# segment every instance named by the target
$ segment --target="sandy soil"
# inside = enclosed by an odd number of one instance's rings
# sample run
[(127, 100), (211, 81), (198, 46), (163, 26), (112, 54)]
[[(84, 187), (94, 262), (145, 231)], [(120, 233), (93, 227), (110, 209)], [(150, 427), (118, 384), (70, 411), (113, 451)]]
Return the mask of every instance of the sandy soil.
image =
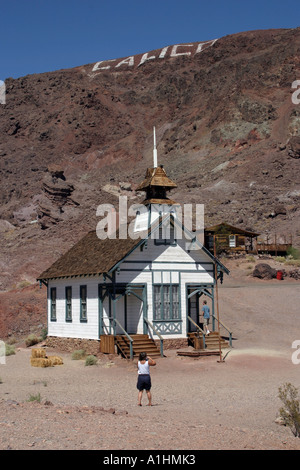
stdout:
[[(71, 355), (54, 351), (63, 357), (64, 365), (43, 369), (30, 366), (31, 350), (24, 347), (19, 348), (15, 355), (6, 358), (6, 365), (0, 365), (0, 449), (110, 449), (143, 450), (260, 449), (300, 449), (300, 439), (294, 437), (290, 429), (275, 423), (281, 403), (278, 397), (278, 387), (288, 381), (300, 388), (300, 366), (292, 363), (292, 342), (300, 338), (299, 319), (300, 283), (283, 281), (258, 282), (248, 277), (238, 276), (233, 272), (232, 278), (219, 288), (219, 309), (222, 320), (233, 329), (233, 349), (224, 351), (225, 362), (218, 362), (218, 357), (193, 358), (178, 356), (175, 351), (165, 351), (166, 357), (157, 360), (157, 365), (152, 368), (153, 407), (148, 407), (145, 395), (142, 408), (137, 406), (136, 365), (119, 357), (105, 356), (99, 357), (98, 365), (87, 367), (82, 360), (76, 361), (71, 359)], [(28, 402), (29, 397), (40, 393), (41, 402)]]

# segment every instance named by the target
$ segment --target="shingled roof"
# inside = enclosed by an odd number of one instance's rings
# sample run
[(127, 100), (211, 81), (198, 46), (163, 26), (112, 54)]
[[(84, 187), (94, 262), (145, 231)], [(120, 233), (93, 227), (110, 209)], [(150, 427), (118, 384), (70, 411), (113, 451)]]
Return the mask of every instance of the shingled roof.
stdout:
[(145, 178), (142, 183), (141, 183), (137, 186), (136, 191), (144, 191), (148, 188), (152, 186), (161, 187), (163, 187), (168, 189), (177, 188), (177, 186), (171, 179), (167, 177), (166, 173), (162, 166), (155, 168), (149, 168), (147, 169)]
[(120, 239), (117, 234), (116, 239), (107, 238), (103, 239), (99, 239), (95, 230), (89, 232), (55, 262), (46, 270), (40, 274), (37, 280), (43, 280), (66, 277), (84, 275), (95, 275), (109, 272), (111, 268), (140, 243), (142, 239), (134, 240), (129, 237), (126, 239)]
[[(98, 275), (108, 273), (118, 264), (132, 251), (137, 247), (154, 232), (155, 232), (162, 223), (169, 220), (171, 224), (176, 224), (181, 225), (181, 222), (169, 217), (169, 215), (165, 215), (149, 227), (140, 238), (136, 239), (129, 237), (125, 239), (119, 238), (119, 233), (117, 230), (115, 238), (110, 238), (100, 239), (95, 230), (89, 232), (39, 276), (37, 280), (41, 281), (45, 280), (76, 276), (93, 275)], [(221, 270), (229, 274), (229, 270), (202, 245), (195, 239), (197, 244), (212, 260), (218, 264)], [(182, 229), (187, 232), (182, 224)]]
[(259, 233), (253, 232), (249, 230), (245, 230), (241, 228), (235, 227), (225, 222), (223, 222), (216, 225), (208, 227), (205, 228), (205, 232), (210, 233), (208, 232), (225, 234), (228, 233), (235, 234), (239, 234), (251, 237), (255, 237), (260, 235)]

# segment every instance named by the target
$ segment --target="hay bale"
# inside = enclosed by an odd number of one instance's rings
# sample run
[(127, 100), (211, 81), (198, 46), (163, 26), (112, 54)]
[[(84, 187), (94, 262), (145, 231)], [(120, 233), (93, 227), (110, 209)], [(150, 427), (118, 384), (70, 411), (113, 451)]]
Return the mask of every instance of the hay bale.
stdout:
[(51, 367), (52, 365), (51, 361), (47, 358), (35, 358), (31, 357), (30, 363), (31, 361), (31, 366), (36, 367)]
[(55, 365), (62, 365), (63, 361), (61, 357), (57, 356), (47, 356), (46, 354), (46, 350), (43, 348), (35, 348), (33, 349), (32, 350), (31, 361), (31, 365), (35, 367), (51, 367)]
[(52, 366), (58, 365), (62, 365), (63, 363), (63, 359), (61, 357), (57, 356), (47, 356), (47, 359), (50, 361)]
[(46, 358), (46, 352), (44, 348), (33, 348), (31, 353), (31, 357), (34, 358)]

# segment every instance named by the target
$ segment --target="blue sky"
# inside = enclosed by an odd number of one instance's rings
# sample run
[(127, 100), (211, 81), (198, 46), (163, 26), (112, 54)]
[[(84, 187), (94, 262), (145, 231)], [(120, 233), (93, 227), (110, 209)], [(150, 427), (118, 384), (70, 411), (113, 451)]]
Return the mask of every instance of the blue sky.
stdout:
[(192, 0), (80, 0), (0, 0), (1, 23), (0, 28), (1, 51), (0, 60), (0, 81), (10, 77), (16, 78), (22, 76), (73, 67), (103, 60), (125, 57), (160, 48), (168, 45), (204, 41), (243, 31), (274, 28), (294, 28), (300, 26), (300, 0), (216, 0), (212, 1)]

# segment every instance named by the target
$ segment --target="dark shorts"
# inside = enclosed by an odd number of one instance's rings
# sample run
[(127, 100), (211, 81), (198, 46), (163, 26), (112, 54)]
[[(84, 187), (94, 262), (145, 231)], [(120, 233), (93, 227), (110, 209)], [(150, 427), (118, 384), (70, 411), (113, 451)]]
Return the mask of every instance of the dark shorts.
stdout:
[(150, 375), (141, 375), (143, 374), (139, 375), (138, 374), (137, 389), (140, 391), (144, 390), (149, 391), (151, 388), (151, 379)]

